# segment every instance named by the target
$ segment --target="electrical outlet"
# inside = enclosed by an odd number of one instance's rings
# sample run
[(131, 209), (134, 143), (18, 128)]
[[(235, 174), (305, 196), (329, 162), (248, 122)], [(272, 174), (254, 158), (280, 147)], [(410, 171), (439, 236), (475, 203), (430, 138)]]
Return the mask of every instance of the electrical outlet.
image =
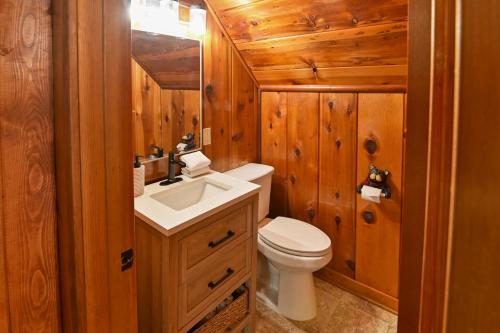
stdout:
[(211, 145), (211, 128), (204, 128), (203, 131), (203, 144), (204, 146)]

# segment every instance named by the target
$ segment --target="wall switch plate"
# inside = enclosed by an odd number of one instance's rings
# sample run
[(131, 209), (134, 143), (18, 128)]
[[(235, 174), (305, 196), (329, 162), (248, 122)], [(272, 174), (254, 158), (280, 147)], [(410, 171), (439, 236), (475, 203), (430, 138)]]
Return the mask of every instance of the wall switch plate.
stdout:
[(211, 145), (211, 128), (204, 128), (203, 131), (203, 144), (204, 146), (209, 145)]

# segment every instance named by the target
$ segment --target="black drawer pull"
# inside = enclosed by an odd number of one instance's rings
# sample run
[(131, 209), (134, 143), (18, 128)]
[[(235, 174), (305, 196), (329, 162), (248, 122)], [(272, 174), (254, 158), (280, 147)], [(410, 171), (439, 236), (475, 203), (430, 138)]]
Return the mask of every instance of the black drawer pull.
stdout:
[(208, 287), (211, 289), (214, 289), (223, 282), (231, 276), (234, 272), (234, 270), (230, 268), (228, 268), (225, 275), (222, 278), (215, 282), (212, 281), (208, 283)]
[(234, 236), (235, 236), (235, 232), (231, 230), (230, 229), (227, 233), (227, 235), (223, 238), (217, 241), (211, 241), (208, 245), (209, 248), (214, 248), (218, 246)]

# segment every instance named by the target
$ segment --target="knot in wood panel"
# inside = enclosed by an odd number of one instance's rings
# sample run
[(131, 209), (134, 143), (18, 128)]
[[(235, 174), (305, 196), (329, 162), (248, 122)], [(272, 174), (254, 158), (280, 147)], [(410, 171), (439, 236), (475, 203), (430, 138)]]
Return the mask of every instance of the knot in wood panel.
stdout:
[(214, 87), (210, 84), (208, 84), (205, 89), (206, 94), (209, 96), (213, 93), (214, 89)]
[(328, 103), (329, 111), (332, 112), (335, 106), (335, 102), (334, 100), (330, 100)]
[(338, 139), (340, 138), (336, 139), (335, 144), (338, 150), (341, 146), (342, 144), (342, 143), (340, 139)]
[(311, 208), (307, 210), (307, 212), (309, 219), (314, 219), (315, 215), (316, 217), (316, 213), (315, 209)]
[(291, 175), (290, 178), (291, 183), (294, 184), (296, 183), (296, 179), (295, 175)]
[(346, 108), (346, 112), (347, 116), (349, 116), (350, 117), (353, 112), (353, 109), (351, 105), (349, 103)]
[(367, 152), (371, 155), (375, 154), (378, 148), (378, 146), (375, 138), (367, 138), (364, 143), (364, 147)]
[(295, 155), (298, 157), (300, 157), (301, 153), (301, 152), (300, 148), (296, 147), (294, 150)]
[(232, 136), (232, 140), (234, 141), (238, 141), (241, 140), (242, 136), (243, 138), (243, 132), (239, 132), (237, 133)]
[(314, 29), (318, 28), (317, 27), (317, 21), (318, 17), (315, 15), (307, 15), (309, 16), (305, 16), (306, 22), (308, 26)]

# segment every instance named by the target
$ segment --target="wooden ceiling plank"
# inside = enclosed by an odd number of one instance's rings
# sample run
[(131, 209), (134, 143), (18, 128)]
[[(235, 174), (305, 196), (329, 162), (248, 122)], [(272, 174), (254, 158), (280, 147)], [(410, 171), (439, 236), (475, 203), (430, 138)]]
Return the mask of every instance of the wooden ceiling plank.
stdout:
[(404, 22), (388, 23), (378, 25), (364, 26), (353, 28), (329, 31), (319, 32), (308, 34), (273, 38), (257, 41), (239, 43), (237, 46), (240, 51), (244, 51), (268, 49), (276, 48), (277, 42), (281, 47), (286, 46), (291, 46), (299, 44), (305, 44), (313, 42), (323, 42), (332, 41), (347, 40), (364, 37), (368, 37), (384, 35), (401, 32), (407, 32), (408, 28), (408, 21), (402, 21)]
[(163, 89), (179, 89), (200, 90), (200, 74), (201, 60), (200, 45), (199, 41), (149, 33), (145, 32), (132, 30), (132, 55), (134, 59), (158, 84)]
[(371, 36), (360, 35), (360, 37), (351, 39), (316, 41), (283, 45), (278, 42), (271, 48), (242, 51), (242, 55), (251, 69), (255, 70), (291, 69), (300, 68), (339, 67), (364, 66), (395, 65), (403, 65), (407, 63), (407, 35), (406, 31), (393, 33), (388, 31), (382, 34)]
[(376, 66), (354, 67), (332, 68), (318, 68), (316, 73), (308, 69), (299, 69), (267, 71), (253, 71), (257, 79), (262, 85), (358, 85), (406, 85), (407, 65), (396, 65), (394, 66)]
[[(313, 0), (309, 1), (297, 0), (264, 0), (217, 12), (222, 23), (235, 44), (266, 39), (327, 31), (331, 31), (364, 26), (406, 21), (408, 7), (407, 0), (383, 0), (361, 1), (331, 0)], [(211, 4), (217, 2), (211, 0)]]

